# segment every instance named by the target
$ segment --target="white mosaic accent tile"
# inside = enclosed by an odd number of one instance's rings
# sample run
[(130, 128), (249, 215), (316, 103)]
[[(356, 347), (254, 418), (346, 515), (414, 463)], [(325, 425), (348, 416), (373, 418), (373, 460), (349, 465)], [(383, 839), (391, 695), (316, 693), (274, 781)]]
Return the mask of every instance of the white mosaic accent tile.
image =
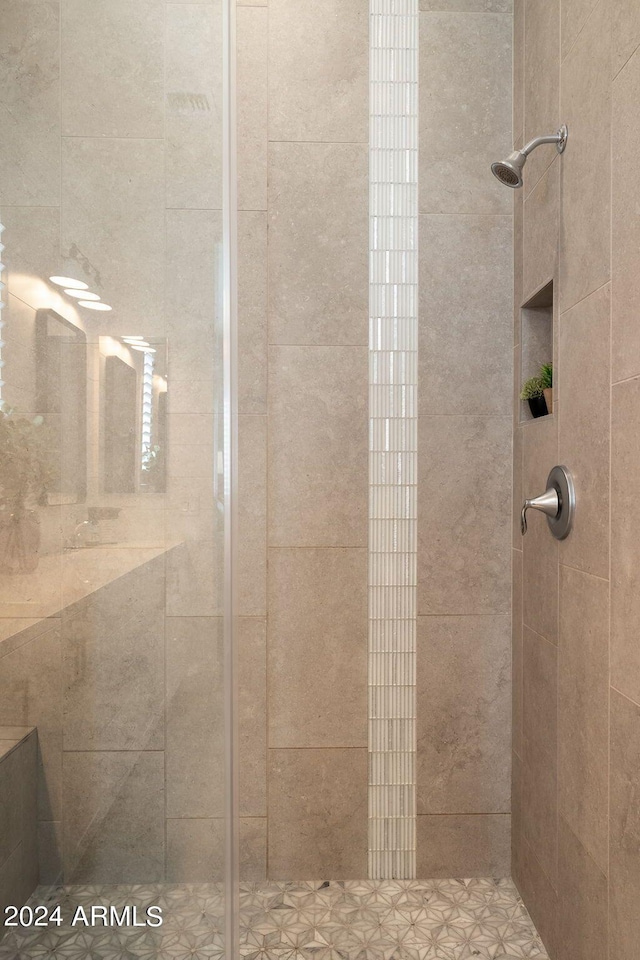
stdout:
[(370, 349), (369, 660), (369, 876), (373, 878), (415, 878), (416, 862), (416, 804), (415, 789), (416, 713), (417, 468), (418, 218), (418, 0), (370, 0)]
[[(240, 885), (240, 956), (245, 960), (490, 960), (549, 959), (512, 881), (486, 879), (425, 881), (267, 882)], [(29, 903), (60, 903), (67, 917), (77, 905), (105, 904), (160, 905), (164, 908), (165, 922), (161, 928), (77, 929), (66, 926), (46, 931), (10, 933), (0, 945), (0, 960), (97, 960), (226, 960), (223, 937), (223, 889), (217, 884), (61, 887), (37, 890)]]

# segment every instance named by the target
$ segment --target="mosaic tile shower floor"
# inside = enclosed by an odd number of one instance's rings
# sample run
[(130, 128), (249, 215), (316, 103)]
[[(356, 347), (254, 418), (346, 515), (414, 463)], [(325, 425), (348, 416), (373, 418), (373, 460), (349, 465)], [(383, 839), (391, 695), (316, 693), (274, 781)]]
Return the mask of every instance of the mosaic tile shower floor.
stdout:
[[(491, 960), (547, 959), (546, 953), (516, 889), (511, 880), (463, 879), (427, 881), (267, 882), (242, 884), (240, 897), (242, 922), (240, 955), (245, 960)], [(46, 930), (7, 934), (0, 945), (0, 960), (99, 960), (225, 960), (222, 930), (222, 889), (216, 884), (123, 886), (73, 886), (38, 889), (29, 903), (61, 904), (65, 926)], [(70, 919), (77, 907), (99, 904), (145, 908), (151, 904), (163, 907), (164, 922), (161, 928), (71, 928)]]

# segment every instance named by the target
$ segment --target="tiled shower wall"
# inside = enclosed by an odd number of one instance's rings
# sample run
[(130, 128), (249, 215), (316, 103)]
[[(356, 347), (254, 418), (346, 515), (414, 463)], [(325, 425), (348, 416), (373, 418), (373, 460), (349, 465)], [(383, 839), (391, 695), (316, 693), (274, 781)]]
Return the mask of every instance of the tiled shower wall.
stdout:
[[(640, 147), (640, 6), (627, 0), (515, 0), (515, 144), (568, 123), (570, 134), (566, 153), (559, 158), (554, 150), (540, 150), (525, 172), (525, 187), (515, 195), (515, 353), (519, 355), (519, 304), (552, 278), (555, 284), (555, 357), (554, 416), (516, 426), (514, 546), (514, 876), (552, 957), (561, 960), (631, 960), (637, 956), (640, 937), (640, 859), (638, 855), (640, 736), (639, 602), (638, 597), (640, 494), (640, 334), (637, 326), (640, 297), (640, 233), (637, 205)], [(574, 474), (578, 500), (574, 532), (559, 544), (550, 537), (542, 517), (535, 516), (523, 540), (516, 522), (522, 498), (540, 493), (553, 463), (565, 463)]]
[[(368, 1), (269, 0), (267, 5), (239, 6), (241, 261), (240, 265), (241, 371), (253, 387), (241, 399), (241, 519), (254, 544), (242, 563), (242, 613), (257, 632), (267, 623), (267, 672), (245, 687), (243, 717), (253, 724), (243, 748), (253, 758), (241, 785), (242, 814), (267, 826), (269, 877), (364, 877), (367, 870), (367, 285)], [(421, 235), (418, 622), (418, 876), (509, 873), (509, 529), (511, 430), (511, 197), (489, 176), (488, 162), (511, 145), (511, 11), (507, 0), (485, 3), (422, 1), (420, 17), (420, 231)]]
[(509, 874), (509, 642), (510, 620), (509, 559), (509, 512), (511, 500), (511, 296), (512, 196), (491, 177), (489, 162), (511, 146), (511, 5), (509, 0), (420, 0), (420, 152), (419, 156), (420, 240), (418, 501), (417, 846), (418, 877)]

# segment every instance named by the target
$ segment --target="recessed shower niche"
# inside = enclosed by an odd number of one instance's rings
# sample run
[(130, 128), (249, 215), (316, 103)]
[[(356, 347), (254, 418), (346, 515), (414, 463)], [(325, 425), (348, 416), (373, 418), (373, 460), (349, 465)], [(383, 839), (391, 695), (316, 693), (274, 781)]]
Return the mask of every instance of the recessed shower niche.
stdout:
[(550, 415), (553, 411), (553, 389), (549, 384), (543, 394), (542, 390), (547, 381), (538, 383), (541, 395), (538, 399), (534, 397), (533, 404), (522, 397), (522, 390), (528, 385), (535, 389), (536, 384), (531, 382), (540, 380), (545, 368), (553, 363), (554, 347), (554, 286), (552, 280), (542, 287), (521, 307), (520, 316), (521, 329), (520, 334), (520, 422), (528, 421), (540, 416)]

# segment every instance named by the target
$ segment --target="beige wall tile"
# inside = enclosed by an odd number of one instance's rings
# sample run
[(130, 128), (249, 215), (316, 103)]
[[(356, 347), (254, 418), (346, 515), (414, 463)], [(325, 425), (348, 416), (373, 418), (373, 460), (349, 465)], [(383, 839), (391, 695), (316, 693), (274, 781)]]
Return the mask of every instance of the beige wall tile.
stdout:
[(164, 876), (164, 757), (162, 752), (66, 752), (64, 758), (64, 859), (65, 881), (69, 883), (147, 883), (161, 881)]
[(510, 719), (511, 699), (509, 689), (510, 667), (510, 618), (506, 616), (420, 617), (418, 621), (417, 696), (419, 704), (417, 726), (417, 784), (418, 814), (506, 813), (510, 808)]
[[(523, 622), (537, 633), (553, 642), (557, 642), (558, 621), (558, 542), (551, 535), (544, 515), (536, 511), (530, 511), (528, 515), (528, 531), (522, 540), (523, 554)], [(549, 417), (530, 421), (523, 427), (524, 449), (522, 498), (532, 498), (544, 492), (549, 471), (558, 463), (557, 428), (557, 417)]]
[(612, 71), (614, 78), (624, 66), (640, 44), (640, 10), (634, 0), (613, 0), (612, 6), (613, 28), (613, 40)]
[(418, 613), (423, 614), (498, 614), (508, 612), (510, 601), (509, 567), (510, 551), (511, 417), (422, 417), (419, 424), (418, 462), (421, 481), (418, 493)]
[(587, 960), (599, 960), (607, 955), (608, 943), (608, 898), (607, 879), (561, 817), (559, 835), (561, 867), (558, 888), (560, 897), (559, 908), (559, 955)]
[(222, 4), (167, 3), (167, 26), (165, 92), (166, 127), (164, 135), (166, 139), (166, 202), (168, 207), (221, 209), (222, 203)]
[[(537, 290), (557, 275), (560, 205), (560, 186), (559, 182), (560, 166), (559, 159), (556, 153), (556, 160), (526, 197), (524, 202), (523, 221), (523, 302), (527, 301)], [(525, 176), (529, 170), (527, 165)]]
[(368, 441), (367, 418), (367, 387), (368, 365), (366, 349), (349, 347), (272, 347), (270, 351), (269, 502), (269, 545), (274, 546), (365, 546), (367, 541), (367, 453)]
[(560, 812), (573, 832), (604, 874), (608, 871), (608, 739), (609, 669), (609, 583), (561, 565), (560, 572), (560, 627), (558, 693), (558, 780)]
[(222, 623), (219, 618), (185, 617), (166, 619), (166, 813), (169, 818), (209, 818), (222, 817), (224, 806), (224, 721)]
[(225, 819), (166, 819), (166, 880), (170, 883), (204, 883), (221, 882), (224, 878), (225, 836)]
[[(132, 323), (146, 335), (158, 332), (158, 319), (163, 317), (164, 259), (164, 144), (156, 140), (93, 139), (70, 138), (62, 142), (62, 225), (61, 244), (64, 261), (62, 268), (73, 272), (114, 308), (115, 322), (109, 319), (109, 334), (130, 332)], [(117, 323), (126, 323), (122, 330), (118, 330)]]
[[(507, 268), (512, 242), (512, 217), (444, 216), (421, 216), (420, 221), (420, 263), (419, 394), (420, 412), (424, 415), (440, 413), (477, 415), (508, 414), (510, 405), (512, 342), (512, 277)], [(495, 368), (489, 389), (480, 388), (489, 367)], [(457, 263), (455, 284), (451, 283), (451, 262)]]
[(640, 700), (640, 651), (637, 640), (640, 623), (640, 598), (637, 587), (637, 572), (640, 561), (640, 544), (637, 534), (637, 518), (640, 500), (640, 463), (637, 439), (638, 418), (640, 414), (640, 380), (635, 379), (615, 386), (612, 391), (611, 446), (611, 682), (614, 687), (636, 701)]
[(611, 696), (610, 788), (610, 841), (609, 877), (610, 956), (620, 960), (634, 960), (640, 935), (640, 915), (637, 906), (640, 889), (640, 860), (638, 856), (637, 827), (640, 810), (637, 785), (637, 777), (640, 764), (640, 707), (612, 689)]
[(237, 601), (239, 614), (245, 616), (264, 616), (267, 611), (266, 587), (267, 567), (267, 417), (241, 416), (238, 420), (238, 526), (237, 553)]
[(513, 877), (522, 895), (528, 910), (550, 956), (554, 957), (557, 944), (558, 913), (557, 894), (525, 840), (516, 847), (513, 865)]
[(567, 56), (592, 13), (599, 0), (561, 0), (560, 10), (561, 16), (561, 54), (563, 59)]
[(361, 0), (327, 0), (321, 6), (312, 0), (269, 0), (269, 139), (284, 141), (368, 141), (368, 6)]
[(267, 879), (267, 818), (242, 818), (239, 822), (239, 874), (242, 882), (255, 882)]
[(556, 886), (558, 849), (557, 832), (557, 647), (525, 628), (523, 650), (523, 738), (524, 766), (522, 812), (522, 826), (523, 834), (552, 884)]
[(4, 204), (54, 206), (60, 202), (60, 81), (59, 77), (60, 31), (59, 3), (55, 0), (7, 0), (3, 6), (3, 25), (0, 43), (0, 58), (3, 63), (3, 94), (0, 112), (3, 134), (0, 150), (0, 201)]
[(265, 817), (267, 810), (266, 781), (267, 746), (267, 677), (266, 620), (244, 617), (237, 620), (238, 681), (237, 705), (238, 713), (238, 744), (239, 808), (240, 816), (254, 818)]
[(268, 874), (271, 879), (287, 879), (291, 877), (331, 877), (335, 879), (359, 879), (367, 874), (367, 749), (288, 749), (269, 751), (269, 773)]
[(269, 562), (269, 742), (271, 747), (367, 747), (367, 551), (363, 549), (295, 549), (270, 549)]
[(420, 15), (420, 90), (430, 91), (433, 76), (438, 77), (437, 95), (423, 96), (420, 102), (420, 213), (441, 213), (510, 214), (512, 199), (510, 195), (490, 174), (490, 163), (512, 149), (510, 128), (511, 124), (512, 98), (510, 84), (504, 80), (511, 75), (512, 47), (512, 18), (505, 14), (476, 14), (462, 17), (458, 12), (429, 12)]
[(171, 617), (210, 617), (221, 616), (223, 611), (224, 558), (223, 544), (219, 537), (213, 541), (193, 541), (185, 542), (168, 553), (166, 559), (166, 616)]
[(26, 903), (34, 890), (38, 882), (37, 860), (33, 858), (31, 850), (25, 849), (24, 844), (20, 843), (5, 862), (0, 865), (0, 909), (4, 918), (6, 906)]
[(237, 9), (237, 72), (238, 210), (267, 210), (268, 86), (268, 15), (266, 7), (253, 6)]
[[(524, 99), (525, 51), (525, 10), (526, 0), (513, 0), (513, 107), (512, 111), (514, 146), (524, 142), (524, 112), (525, 108)], [(516, 191), (516, 197), (521, 196), (523, 191)]]
[(63, 877), (62, 842), (62, 822), (42, 821), (38, 823), (38, 842), (39, 882), (46, 885), (51, 885), (61, 883)]
[(612, 179), (612, 377), (614, 382), (640, 374), (640, 340), (637, 335), (637, 318), (640, 307), (640, 273), (638, 269), (638, 249), (640, 245), (640, 227), (637, 217), (629, 215), (630, 187), (640, 176), (640, 130), (637, 121), (637, 105), (640, 99), (640, 56), (634, 55), (613, 83), (612, 94), (612, 168), (615, 173)]
[(39, 753), (38, 815), (40, 820), (60, 820), (62, 805), (62, 681), (60, 624), (50, 620), (51, 630), (14, 650), (0, 661), (0, 723), (36, 726), (38, 731)]
[[(525, 0), (525, 31), (526, 35), (525, 58), (525, 142), (539, 136), (556, 132), (561, 122), (559, 111), (560, 65), (560, 0)], [(557, 155), (554, 145), (543, 145), (531, 155), (526, 165), (524, 189), (528, 194)]]
[(522, 761), (524, 755), (523, 748), (523, 643), (522, 598), (523, 585), (522, 568), (522, 551), (513, 550), (512, 555), (512, 613), (511, 617), (512, 637), (512, 740), (513, 750)]
[(367, 344), (368, 286), (367, 146), (363, 144), (271, 143), (269, 149), (269, 332), (271, 344)]
[(119, 581), (62, 613), (62, 642), (64, 693), (64, 744), (66, 750), (125, 750), (162, 749), (164, 742), (164, 697), (164, 563), (160, 560), (144, 566), (128, 576), (124, 584)]
[(164, 5), (160, 0), (132, 3), (128, 0), (61, 0), (61, 100), (63, 136), (80, 137), (123, 137), (162, 138), (164, 131), (163, 88), (164, 38), (165, 34)]
[(611, 131), (610, 33), (611, 21), (609, 0), (601, 0), (562, 65), (561, 100), (562, 121), (569, 126), (570, 137), (567, 149), (560, 159), (562, 182), (559, 289), (560, 312), (566, 310), (610, 279), (611, 239), (611, 181), (610, 177)]
[[(520, 522), (521, 518), (521, 510), (524, 498), (523, 489), (523, 465), (524, 427), (519, 425), (514, 428), (513, 442), (513, 548), (521, 552), (523, 547)], [(516, 416), (519, 412), (519, 398), (517, 401)], [(518, 350), (515, 351), (515, 359), (519, 359)]]
[(610, 288), (606, 285), (560, 317), (558, 366), (562, 380), (562, 404), (559, 416), (559, 462), (569, 466), (574, 480), (579, 511), (574, 528), (568, 538), (559, 544), (560, 561), (592, 574), (609, 579), (609, 473), (610, 449), (609, 425), (610, 417), (609, 387), (610, 379)]
[(503, 877), (509, 875), (509, 855), (510, 817), (506, 814), (480, 816), (417, 816), (418, 877), (437, 878), (485, 876)]
[(433, 10), (440, 11), (473, 12), (487, 12), (510, 13), (512, 4), (510, 0), (419, 0), (419, 5), (420, 11), (429, 11)]
[[(48, 277), (57, 273), (60, 268), (60, 210), (56, 207), (11, 207), (2, 205), (2, 222), (5, 227), (3, 261), (7, 270), (6, 281), (10, 292), (35, 309), (45, 306), (44, 299), (51, 290), (51, 301), (56, 300), (52, 288), (43, 283)], [(8, 327), (4, 332), (3, 340), (9, 332)], [(10, 371), (4, 369), (5, 380)], [(4, 316), (5, 321), (11, 319)]]
[(267, 214), (262, 212), (240, 212), (238, 219), (238, 408), (240, 414), (267, 414)]

